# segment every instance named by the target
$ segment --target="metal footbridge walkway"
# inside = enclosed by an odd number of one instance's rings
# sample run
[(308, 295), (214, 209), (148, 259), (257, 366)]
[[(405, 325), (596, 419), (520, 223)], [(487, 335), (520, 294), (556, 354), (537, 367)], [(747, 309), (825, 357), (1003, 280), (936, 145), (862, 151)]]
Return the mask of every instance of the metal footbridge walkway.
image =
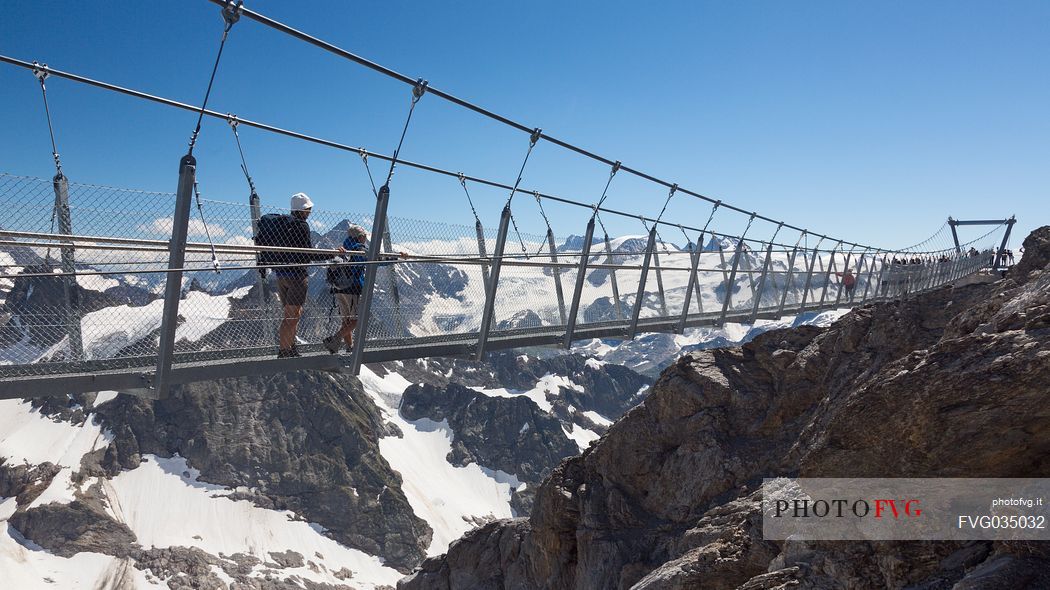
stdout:
[[(929, 238), (907, 248), (877, 248), (813, 232), (705, 196), (555, 138), (398, 73), (235, 4), (211, 0), (222, 7), (224, 30), (211, 81), (232, 27), (243, 16), (410, 85), (409, 107), (397, 148), (389, 155), (206, 109), (212, 83), (199, 107), (2, 55), (0, 62), (32, 71), (38, 80), (51, 134), (56, 174), (51, 180), (0, 173), (0, 399), (111, 390), (163, 397), (172, 385), (210, 379), (310, 369), (357, 372), (364, 363), (439, 356), (481, 356), (489, 350), (536, 346), (563, 346), (593, 338), (630, 339), (640, 334), (772, 319), (912, 296), (1003, 265), (1013, 219), (947, 222)], [(271, 273), (260, 274), (259, 254), (268, 250), (303, 253), (287, 247), (258, 247), (253, 239), (261, 215), (288, 211), (263, 205), (251, 176), (237, 128), (245, 126), (359, 155), (373, 184), (363, 187), (375, 210), (353, 212), (313, 211), (308, 220), (314, 229), (312, 255), (336, 255), (350, 223), (365, 227), (373, 238), (358, 254), (365, 277), (353, 350), (331, 355), (321, 343), (341, 322), (323, 275), (329, 265), (349, 264), (344, 258), (310, 263), (309, 297), (297, 330), (299, 357), (277, 358), (276, 331), (284, 320)], [(187, 154), (180, 160), (176, 192), (167, 194), (71, 182), (62, 171), (44, 82), (53, 76), (195, 113), (198, 119)], [(418, 101), (430, 94), (523, 132), (527, 139), (515, 181), (509, 184), (398, 158)], [(588, 201), (555, 195), (521, 186), (529, 157), (542, 142), (608, 166), (608, 177)], [(213, 198), (197, 184), (194, 150), (205, 116), (228, 122), (241, 157), (249, 197), (243, 200)], [(392, 185), (395, 167), (412, 168), (432, 176), (436, 194), (451, 186), (474, 212), (473, 223), (458, 225), (400, 217)], [(656, 216), (607, 208), (605, 201), (618, 174), (662, 188)], [(540, 236), (518, 231), (515, 197), (532, 199), (548, 230)], [(711, 205), (705, 217), (670, 221), (663, 216), (674, 199), (699, 199)], [(498, 220), (486, 227), (474, 209), (474, 200), (496, 191), (508, 196)], [(580, 210), (584, 223), (556, 234), (547, 211), (555, 207)], [(628, 219), (639, 228), (635, 235), (609, 237), (602, 217)], [(989, 224), (992, 230), (966, 243), (958, 241), (958, 225)], [(383, 163), (376, 179), (369, 161)]]

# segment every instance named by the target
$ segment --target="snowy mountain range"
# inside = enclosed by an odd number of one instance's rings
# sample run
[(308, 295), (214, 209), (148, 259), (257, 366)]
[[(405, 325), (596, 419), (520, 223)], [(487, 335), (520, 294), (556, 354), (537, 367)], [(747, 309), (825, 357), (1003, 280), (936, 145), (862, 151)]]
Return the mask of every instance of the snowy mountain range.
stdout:
[[(489, 354), (484, 361), (425, 359), (363, 367), (360, 379), (325, 373), (298, 373), (193, 384), (177, 389), (169, 399), (156, 401), (108, 392), (0, 402), (0, 522), (0, 568), (12, 588), (147, 588), (152, 587), (389, 588), (425, 557), (438, 555), (465, 532), (494, 519), (529, 514), (536, 485), (564, 459), (579, 453), (643, 398), (656, 374), (686, 350), (745, 342), (759, 332), (796, 323), (828, 324), (837, 314), (830, 313), (747, 326), (687, 330), (683, 335), (648, 334), (629, 342), (593, 340), (578, 343), (572, 350), (533, 349)], [(77, 277), (86, 356), (106, 359), (124, 353), (151, 354), (162, 305), (155, 281), (142, 283), (132, 276)], [(438, 264), (396, 267), (395, 276), (402, 303), (401, 328), (424, 335), (473, 321), (478, 311), (469, 291), (480, 288), (477, 270)], [(50, 279), (26, 277), (0, 283), (0, 363), (62, 357), (67, 343), (43, 318), (54, 317), (61, 297)], [(228, 342), (232, 322), (251, 295), (254, 275), (227, 272), (222, 284), (187, 280), (177, 339), (186, 347)], [(552, 312), (531, 305), (553, 299), (549, 276), (508, 273), (500, 284), (507, 294), (500, 318), (516, 326), (549, 323)], [(28, 270), (49, 268), (37, 254), (27, 249), (2, 253), (4, 264)], [(608, 308), (608, 275), (585, 289), (585, 310)], [(645, 237), (629, 236), (615, 239), (618, 255), (629, 261), (645, 248)], [(324, 282), (315, 275), (310, 288), (316, 307), (323, 308)], [(377, 283), (380, 301), (391, 296), (388, 275)], [(669, 300), (685, 284), (667, 274)], [(322, 246), (335, 238), (315, 236)], [(303, 330), (323, 330), (320, 322)]]

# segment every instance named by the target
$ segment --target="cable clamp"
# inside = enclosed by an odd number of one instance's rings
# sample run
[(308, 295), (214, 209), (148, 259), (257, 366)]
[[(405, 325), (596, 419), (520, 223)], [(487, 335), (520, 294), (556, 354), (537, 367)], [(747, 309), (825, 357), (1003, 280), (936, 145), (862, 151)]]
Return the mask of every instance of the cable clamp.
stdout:
[(236, 129), (239, 123), (239, 120), (236, 114), (227, 113), (226, 118), (227, 123), (233, 128)]
[(226, 31), (228, 32), (239, 19), (242, 13), (243, 0), (237, 0), (237, 2), (233, 2), (232, 0), (227, 0), (222, 10), (222, 15), (226, 25)]
[(457, 177), (461, 185), (466, 186), (466, 177), (464, 173), (458, 171), (457, 176)]
[(413, 103), (417, 102), (425, 94), (428, 82), (422, 78), (418, 78), (413, 88)]
[(669, 199), (677, 192), (678, 188), (677, 182), (671, 186), (669, 193), (668, 198)]
[(530, 136), (530, 147), (535, 146), (537, 142), (538, 142), (542, 135), (542, 130), (537, 127), (532, 132)]
[(34, 60), (33, 65), (33, 74), (42, 84), (46, 78), (50, 75), (49, 70), (47, 64), (40, 64)]
[(613, 165), (611, 170), (610, 177), (614, 176), (618, 172), (621, 167), (621, 163), (620, 161), (616, 161)]

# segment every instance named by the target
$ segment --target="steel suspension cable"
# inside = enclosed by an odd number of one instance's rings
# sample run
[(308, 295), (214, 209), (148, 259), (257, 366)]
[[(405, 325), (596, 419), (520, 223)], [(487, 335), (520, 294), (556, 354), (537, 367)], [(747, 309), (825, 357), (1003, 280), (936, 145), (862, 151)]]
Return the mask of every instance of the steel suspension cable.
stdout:
[(33, 72), (39, 83), (51, 142), (52, 146), (52, 151), (57, 177), (63, 177), (60, 158), (57, 148), (57, 144), (53, 128), (47, 96), (45, 80), (49, 75), (49, 71), (46, 64), (41, 65), (33, 61)]
[(199, 189), (198, 183), (194, 180), (193, 187), (195, 196), (196, 206), (210, 247), (213, 267), (215, 272), (219, 273), (220, 264), (218, 260), (214, 243), (211, 238), (209, 228), (204, 216)]
[(366, 170), (369, 181), (375, 197), (378, 198), (378, 190), (374, 181), (373, 175), (372, 175), (368, 161), (368, 154), (365, 150), (361, 149), (359, 152), (361, 160)]
[(227, 120), (235, 138), (236, 144), (241, 161), (241, 168), (250, 189), (250, 194), (255, 195), (257, 194), (255, 185), (248, 169), (245, 157), (239, 137), (238, 128), (238, 120), (236, 115), (229, 115)]
[[(243, 8), (243, 15), (252, 20), (382, 74), (407, 84), (413, 84), (413, 79), (392, 69), (371, 61), (339, 47), (254, 11)], [(534, 132), (527, 126), (444, 91), (431, 87), (429, 91), (440, 98), (523, 132)], [(575, 145), (542, 133), (539, 138), (594, 160), (610, 165), (617, 163), (610, 159)], [(671, 188), (674, 184), (628, 166), (621, 166), (624, 170), (642, 179)], [(680, 187), (678, 190), (691, 196), (713, 203), (716, 199)], [(747, 215), (753, 212), (728, 204), (722, 204), (728, 209)], [(776, 224), (782, 222), (768, 217), (756, 214), (757, 219)], [(785, 227), (802, 232), (804, 228), (785, 223)], [(852, 245), (865, 249), (873, 248), (843, 240), (845, 244)], [(209, 0), (213, 3), (222, 5), (226, 0)]]
[(480, 223), (480, 219), (473, 203), (468, 189), (466, 185), (466, 177), (461, 171), (458, 175), (459, 182), (462, 187), (468, 201), (469, 205), (477, 223)]
[(389, 171), (384, 185), (388, 186), (392, 178), (398, 159), (399, 154), (404, 142), (415, 107), (426, 91), (427, 83), (424, 79), (418, 79), (412, 91), (412, 95), (409, 109), (398, 144), (391, 157)]
[(224, 0), (222, 14), (225, 24), (224, 29), (203, 100), (195, 127), (189, 142), (188, 154), (192, 155), (196, 140), (200, 132), (203, 119), (225, 44), (228, 38), (228, 34), (241, 15), (243, 0), (237, 0), (236, 4), (228, 0)]
[[(533, 150), (541, 135), (541, 129), (535, 128), (530, 137), (529, 146), (520, 168), (518, 175), (505, 204), (505, 208), (510, 209), (514, 197), (518, 189), (523, 176), (526, 165)], [(511, 211), (510, 217), (514, 230), (517, 236), (523, 253), (527, 254), (527, 249), (516, 222), (516, 221)]]
[[(198, 112), (200, 107), (94, 79), (52, 68), (46, 68), (50, 74), (87, 85), (180, 109)], [(387, 161), (391, 160), (391, 156), (366, 150), (362, 147), (356, 147), (326, 139), (312, 136), (244, 118), (239, 118), (238, 123), (273, 133), (337, 149), (358, 153), (363, 152), (372, 157)], [(459, 173), (422, 163), (399, 159), (400, 164), (428, 172), (456, 178)], [(572, 199), (540, 192), (540, 196), (545, 199), (595, 210), (596, 206)], [(509, 190), (513, 187), (507, 184), (475, 176), (466, 175), (467, 180), (500, 189)], [(31, 70), (34, 66), (29, 62), (1, 55), (0, 62)], [(600, 211), (627, 218), (636, 219), (637, 215), (606, 207), (598, 207)], [(225, 113), (204, 109), (205, 115), (224, 120), (228, 117)]]
[[(33, 73), (39, 82), (52, 148), (53, 158), (56, 170), (55, 180), (63, 178), (64, 176), (62, 171), (60, 157), (58, 151), (47, 97), (45, 80), (48, 76), (49, 72), (46, 64), (41, 65), (33, 61)], [(52, 208), (50, 219), (50, 232), (54, 234), (54, 229), (58, 212), (59, 202), (56, 200)], [(49, 246), (46, 250), (45, 261), (50, 265), (51, 255), (51, 249)]]

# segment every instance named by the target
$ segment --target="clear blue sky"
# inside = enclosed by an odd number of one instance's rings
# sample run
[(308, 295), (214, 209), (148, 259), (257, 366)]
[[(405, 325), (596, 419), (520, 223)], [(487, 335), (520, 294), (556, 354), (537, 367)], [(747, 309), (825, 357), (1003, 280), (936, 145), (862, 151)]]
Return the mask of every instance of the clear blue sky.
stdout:
[[(1050, 170), (1050, 1), (927, 1), (837, 2), (338, 2), (251, 2), (247, 6), (416, 78), (557, 136), (702, 193), (799, 225), (881, 246), (907, 246), (937, 229), (948, 215), (966, 219), (1018, 215), (1017, 237), (1046, 222)], [(199, 104), (222, 29), (219, 8), (204, 0), (79, 2), (7, 1), (0, 5), (0, 53)], [(245, 19), (232, 30), (210, 107), (386, 153), (393, 149), (408, 103), (408, 87)], [(48, 88), (67, 175), (73, 180), (173, 192), (178, 164), (195, 119), (194, 115), (53, 78)], [(374, 203), (358, 157), (244, 128), (245, 148), (264, 201), (282, 205), (293, 191), (306, 190), (321, 208), (370, 212)], [(512, 183), (528, 137), (429, 96), (421, 101), (402, 156)], [(37, 86), (29, 72), (0, 64), (0, 169), (18, 174), (51, 176), (50, 150)], [(608, 172), (603, 166), (541, 142), (526, 172), (525, 186), (590, 202), (596, 200)], [(392, 215), (468, 223), (469, 210), (456, 181), (400, 169), (393, 182)], [(202, 191), (214, 199), (246, 198), (231, 134), (223, 122), (207, 121), (197, 149)], [(656, 214), (666, 190), (620, 175), (611, 188), (610, 206)], [(666, 218), (702, 225), (710, 207), (685, 195), (673, 199)], [(582, 232), (585, 216), (569, 207), (548, 205), (558, 236)], [(506, 193), (475, 189), (485, 225), (494, 226)], [(544, 229), (535, 204), (527, 195), (516, 197), (515, 210), (524, 231)], [(642, 233), (640, 222), (607, 218), (612, 233)], [(743, 220), (727, 216), (722, 230), (738, 229)]]

